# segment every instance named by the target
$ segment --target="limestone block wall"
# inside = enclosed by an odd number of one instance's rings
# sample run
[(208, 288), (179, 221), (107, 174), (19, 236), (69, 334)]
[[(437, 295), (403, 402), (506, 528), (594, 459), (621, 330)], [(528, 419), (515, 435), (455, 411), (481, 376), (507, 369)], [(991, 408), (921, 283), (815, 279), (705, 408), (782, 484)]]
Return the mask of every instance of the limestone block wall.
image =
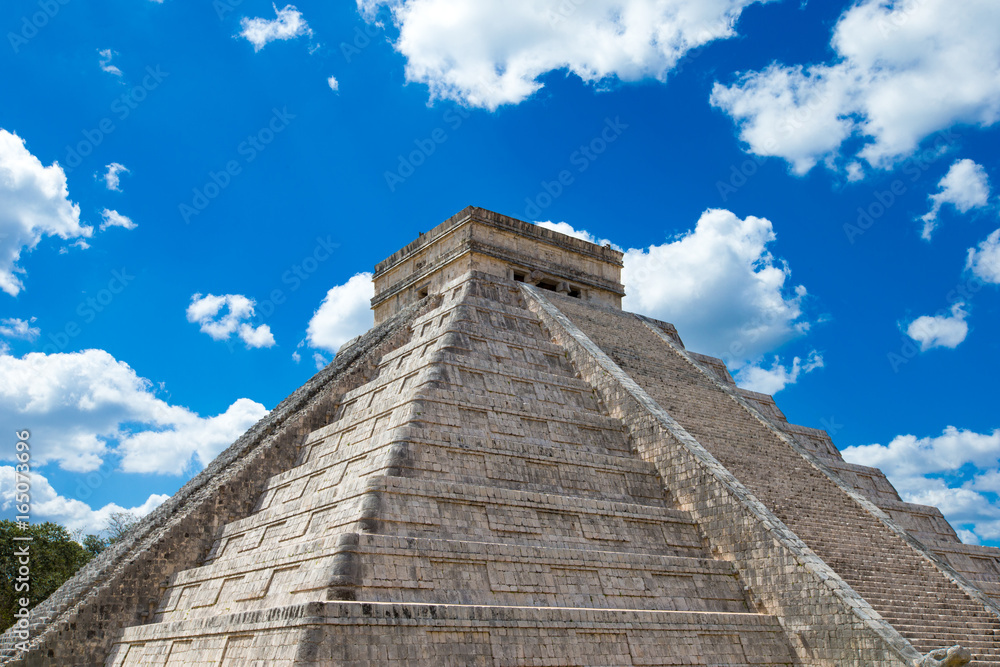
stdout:
[[(665, 615), (651, 611), (524, 607), (495, 607), (393, 603), (312, 603), (248, 613), (223, 619), (204, 619), (191, 623), (173, 623), (132, 629), (135, 642), (115, 653), (109, 667), (131, 664), (153, 665), (180, 664), (197, 666), (262, 664), (271, 667), (316, 667), (333, 665), (431, 667), (450, 665), (466, 667), (517, 667), (527, 665), (585, 664), (596, 665), (753, 665), (757, 667), (788, 667), (790, 660), (776, 619), (745, 614), (713, 613), (713, 626), (705, 627), (704, 616), (694, 612)], [(202, 656), (220, 656), (208, 662)]]

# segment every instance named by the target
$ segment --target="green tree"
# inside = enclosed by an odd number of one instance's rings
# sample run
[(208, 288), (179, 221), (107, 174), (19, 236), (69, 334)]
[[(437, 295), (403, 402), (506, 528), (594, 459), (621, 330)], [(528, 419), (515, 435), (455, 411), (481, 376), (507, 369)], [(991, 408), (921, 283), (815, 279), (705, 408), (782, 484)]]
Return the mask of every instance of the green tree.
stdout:
[[(13, 625), (20, 598), (27, 597), (31, 608), (46, 598), (81, 567), (91, 559), (93, 554), (73, 539), (65, 528), (53, 522), (29, 525), (23, 531), (14, 520), (1, 520), (0, 525), (0, 573), (4, 582), (0, 591), (0, 629)], [(15, 552), (26, 543), (29, 549), (29, 590), (17, 592), (18, 579), (19, 559)], [(31, 536), (31, 541), (15, 541), (14, 537)]]
[(105, 539), (93, 534), (88, 534), (83, 538), (82, 543), (84, 548), (92, 557), (97, 555), (103, 551), (108, 545)]

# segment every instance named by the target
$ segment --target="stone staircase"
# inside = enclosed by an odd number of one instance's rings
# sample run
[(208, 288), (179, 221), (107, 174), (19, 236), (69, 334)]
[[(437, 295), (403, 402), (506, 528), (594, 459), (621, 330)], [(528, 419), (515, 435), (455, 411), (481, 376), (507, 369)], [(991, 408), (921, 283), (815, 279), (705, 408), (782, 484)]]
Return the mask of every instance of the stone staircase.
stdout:
[(1000, 665), (1000, 623), (995, 615), (866, 509), (710, 379), (710, 370), (697, 365), (674, 349), (640, 319), (628, 313), (589, 306), (575, 299), (550, 295), (550, 301), (607, 354), (666, 411), (921, 652), (959, 643), (973, 651), (975, 665)]
[(342, 396), (332, 422), (306, 436), (295, 466), (270, 478), (251, 516), (227, 522), (203, 564), (168, 578), (151, 623), (128, 628), (108, 659), (107, 665), (387, 665), (686, 665), (725, 666), (798, 664), (778, 619), (753, 610), (732, 564), (711, 557), (691, 516), (675, 507), (653, 466), (634, 455), (622, 423), (611, 416), (523, 303), (517, 288), (475, 279), (453, 285), (439, 306), (416, 319), (409, 342), (382, 357), (372, 380)]

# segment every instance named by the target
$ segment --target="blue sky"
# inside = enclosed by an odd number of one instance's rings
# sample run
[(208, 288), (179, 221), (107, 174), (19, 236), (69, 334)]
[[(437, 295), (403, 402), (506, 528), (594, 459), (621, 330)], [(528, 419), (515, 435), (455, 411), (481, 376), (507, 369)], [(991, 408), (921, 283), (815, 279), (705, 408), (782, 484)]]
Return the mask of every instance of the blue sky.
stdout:
[[(504, 0), (368, 0), (277, 5), (257, 0), (153, 1), (13, 0), (0, 7), (0, 414), (6, 430), (29, 429), (36, 473), (35, 516), (93, 532), (117, 509), (148, 512), (329, 359), (343, 341), (370, 327), (368, 275), (375, 263), (470, 203), (626, 249), (626, 308), (675, 322), (689, 348), (725, 358), (741, 385), (773, 393), (791, 421), (827, 429), (849, 459), (882, 467), (908, 500), (941, 506), (967, 541), (1000, 545), (1000, 436), (995, 378), (1000, 354), (1000, 237), (997, 201), (1000, 100), (1000, 8), (989, 2), (804, 3), (733, 0)], [(10, 516), (14, 436), (0, 456), (3, 516)]]

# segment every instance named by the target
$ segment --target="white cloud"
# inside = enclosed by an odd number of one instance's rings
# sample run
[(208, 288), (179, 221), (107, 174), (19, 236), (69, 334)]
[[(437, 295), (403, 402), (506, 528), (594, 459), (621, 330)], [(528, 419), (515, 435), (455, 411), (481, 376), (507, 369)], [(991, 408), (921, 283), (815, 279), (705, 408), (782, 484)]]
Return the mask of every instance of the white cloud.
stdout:
[(173, 408), (179, 411), (166, 430), (148, 430), (130, 434), (121, 439), (118, 450), (122, 456), (121, 469), (126, 472), (182, 474), (193, 457), (202, 468), (268, 412), (262, 405), (247, 398), (240, 398), (233, 402), (225, 412), (215, 416), (203, 418), (183, 408)]
[(855, 161), (850, 163), (846, 167), (846, 174), (848, 182), (856, 182), (864, 179), (865, 175), (864, 168), (860, 162)]
[(765, 368), (759, 363), (750, 364), (742, 368), (734, 378), (739, 386), (754, 391), (766, 394), (773, 395), (791, 384), (795, 384), (801, 375), (823, 367), (824, 363), (822, 356), (814, 350), (807, 357), (804, 362), (799, 356), (794, 357), (791, 369), (780, 363), (779, 358), (775, 356), (770, 368)]
[(617, 250), (621, 251), (621, 248), (607, 239), (598, 239), (585, 230), (577, 230), (568, 223), (564, 222), (536, 221), (535, 224), (541, 227), (567, 235), (572, 237), (602, 246), (606, 245), (610, 245)]
[[(246, 398), (237, 399), (223, 414), (204, 418), (184, 407), (172, 405), (157, 397), (150, 381), (138, 376), (132, 368), (102, 350), (91, 349), (80, 352), (51, 354), (31, 353), (19, 358), (7, 355), (0, 356), (0, 423), (31, 430), (33, 462), (38, 465), (56, 461), (62, 469), (79, 472), (95, 471), (110, 456), (120, 456), (123, 471), (182, 474), (193, 462), (204, 465), (268, 412), (263, 406)], [(0, 453), (0, 460), (11, 460), (9, 453)]]
[[(769, 220), (749, 216), (742, 220), (727, 210), (710, 209), (701, 216), (694, 230), (663, 244), (625, 251), (623, 273), (626, 294), (622, 308), (676, 324), (690, 349), (723, 358), (740, 372), (741, 386), (772, 388), (771, 394), (796, 381), (800, 374), (823, 366), (822, 359), (814, 350), (805, 361), (795, 357), (790, 370), (775, 360), (770, 369), (762, 368), (762, 357), (782, 344), (807, 332), (811, 324), (804, 320), (801, 305), (807, 293), (805, 286), (786, 287), (790, 269), (771, 255), (766, 246), (776, 238)], [(577, 230), (567, 223), (537, 222), (540, 226), (600, 245), (610, 243), (584, 230)]]
[(937, 216), (943, 204), (951, 204), (961, 213), (965, 213), (972, 209), (985, 206), (988, 200), (990, 187), (985, 169), (970, 159), (962, 159), (953, 163), (947, 173), (938, 184), (939, 192), (928, 197), (932, 200), (932, 208), (919, 219), (924, 223), (921, 237), (926, 240), (930, 240), (933, 232), (937, 225)]
[(382, 7), (388, 7), (400, 34), (394, 46), (405, 56), (407, 80), (428, 84), (432, 98), (445, 98), (488, 109), (525, 100), (543, 85), (538, 80), (547, 72), (565, 69), (591, 84), (616, 79), (631, 81), (647, 78), (663, 80), (688, 51), (734, 35), (734, 27), (743, 9), (756, 0), (471, 0), (357, 0), (360, 11), (371, 21)]
[[(991, 540), (1000, 539), (1000, 507), (990, 502), (983, 492), (997, 493), (1000, 479), (1000, 429), (981, 434), (948, 426), (940, 436), (921, 438), (911, 435), (896, 436), (888, 445), (877, 444), (849, 447), (841, 452), (848, 462), (881, 468), (905, 501), (937, 506), (954, 526), (971, 526), (976, 536)], [(967, 466), (977, 469), (972, 478), (963, 482), (959, 479), (961, 470)], [(963, 540), (973, 541), (966, 530)], [(948, 486), (949, 478), (958, 486)]]
[(322, 370), (329, 362), (323, 355), (318, 352), (314, 352), (313, 357), (314, 362), (317, 370)]
[(844, 458), (852, 462), (879, 468), (893, 480), (898, 489), (914, 492), (922, 488), (924, 475), (958, 471), (968, 463), (980, 469), (996, 469), (1000, 455), (1000, 429), (983, 434), (948, 426), (940, 436), (919, 438), (913, 435), (898, 435), (887, 445), (875, 444), (845, 448), (842, 452)]
[(105, 208), (102, 212), (102, 221), (100, 228), (102, 231), (110, 227), (122, 227), (128, 230), (135, 229), (138, 225), (129, 218), (121, 214), (116, 211)]
[(332, 91), (339, 91), (339, 83), (335, 76), (330, 76), (327, 80), (328, 85)]
[(977, 535), (973, 531), (962, 529), (957, 529), (957, 535), (963, 544), (978, 545), (981, 543)]
[(4, 202), (0, 208), (0, 289), (14, 297), (25, 287), (19, 275), (25, 272), (17, 263), (25, 249), (30, 251), (38, 244), (43, 235), (56, 236), (65, 239), (92, 236), (92, 227), (80, 225), (80, 207), (70, 201), (65, 173), (57, 163), (46, 167), (28, 151), (23, 140), (14, 134), (0, 128), (0, 201)]
[[(272, 347), (275, 341), (268, 325), (262, 324), (255, 328), (248, 322), (254, 315), (255, 301), (239, 294), (214, 295), (197, 293), (191, 296), (191, 302), (186, 312), (187, 320), (192, 323), (198, 323), (202, 332), (206, 333), (214, 340), (227, 340), (235, 333), (249, 348)], [(224, 308), (228, 311), (220, 315)]]
[(311, 36), (312, 32), (302, 15), (293, 5), (287, 5), (279, 11), (276, 5), (272, 5), (276, 14), (276, 18), (272, 20), (261, 18), (241, 18), (241, 31), (238, 35), (253, 43), (255, 52), (259, 52), (265, 45), (272, 41), (293, 39), (305, 35)]
[[(313, 347), (327, 350), (335, 353), (343, 344), (352, 338), (363, 333), (373, 326), (374, 320), (370, 302), (374, 295), (371, 273), (359, 273), (350, 278), (347, 283), (333, 287), (327, 293), (318, 309), (314, 313), (308, 325), (307, 336), (309, 344)], [(319, 368), (319, 361), (314, 358)]]
[(107, 189), (113, 191), (121, 191), (120, 184), (120, 173), (131, 173), (124, 165), (115, 162), (106, 165), (106, 172), (102, 177), (105, 182)]
[(855, 155), (882, 169), (913, 153), (924, 138), (959, 123), (987, 127), (1000, 120), (1000, 39), (1000, 4), (986, 0), (955, 3), (948, 0), (864, 0), (845, 10), (834, 29), (831, 45), (837, 57), (829, 63), (805, 67), (774, 64), (763, 70), (743, 73), (733, 85), (715, 84), (711, 97), (712, 104), (724, 110), (738, 123), (741, 138), (755, 154), (780, 156), (790, 162), (794, 172), (804, 173), (821, 160), (833, 168), (840, 164), (842, 150), (850, 163)]
[(119, 77), (122, 77), (122, 72), (118, 67), (111, 64), (111, 60), (118, 54), (110, 49), (104, 49), (98, 51), (100, 57), (99, 62), (101, 70)]
[(968, 333), (968, 325), (965, 319), (968, 314), (964, 309), (966, 304), (960, 302), (953, 305), (949, 311), (941, 311), (933, 316), (927, 315), (919, 317), (909, 324), (905, 331), (906, 335), (920, 343), (922, 352), (938, 347), (954, 348), (964, 341)]
[[(769, 156), (779, 156), (790, 162), (795, 173), (803, 174), (809, 171), (819, 159), (829, 159), (836, 155), (839, 146), (852, 132), (851, 119), (842, 117), (840, 109), (847, 94), (848, 80), (838, 71), (806, 72), (800, 67), (787, 68), (774, 64), (763, 71), (744, 75), (738, 83), (728, 88), (716, 83), (711, 94), (711, 103), (725, 111), (739, 123), (741, 140), (747, 143), (754, 154)], [(856, 166), (852, 173), (857, 176)]]
[(29, 322), (18, 318), (5, 318), (0, 321), (0, 336), (15, 339), (33, 340), (37, 338), (40, 333), (40, 328), (29, 326), (38, 318), (32, 317)]
[(239, 325), (238, 334), (248, 347), (256, 348), (265, 347), (270, 347), (275, 344), (275, 340), (270, 330), (268, 325), (261, 325), (255, 328), (246, 322)]
[(663, 244), (641, 249), (630, 249), (625, 253), (623, 275), (626, 292), (623, 307), (675, 324), (689, 349), (722, 358), (737, 369), (808, 331), (810, 324), (803, 316), (802, 303), (807, 293), (805, 287), (787, 285), (791, 272), (787, 264), (774, 258), (766, 247), (776, 239), (770, 220), (751, 216), (741, 219), (727, 210), (711, 209), (702, 214), (694, 229)]
[(975, 276), (987, 283), (1000, 284), (1000, 228), (993, 232), (975, 248), (969, 248), (966, 269), (972, 271)]
[[(95, 511), (83, 500), (67, 498), (57, 493), (45, 476), (34, 470), (31, 475), (32, 481), (32, 517), (58, 522), (72, 532), (80, 529), (89, 534), (97, 534), (106, 528), (110, 515), (117, 512), (128, 512), (140, 518), (146, 515), (171, 497), (164, 494), (151, 494), (142, 505), (126, 508), (114, 503), (109, 503)], [(15, 470), (13, 466), (0, 466), (0, 509), (7, 512), (14, 506)]]

